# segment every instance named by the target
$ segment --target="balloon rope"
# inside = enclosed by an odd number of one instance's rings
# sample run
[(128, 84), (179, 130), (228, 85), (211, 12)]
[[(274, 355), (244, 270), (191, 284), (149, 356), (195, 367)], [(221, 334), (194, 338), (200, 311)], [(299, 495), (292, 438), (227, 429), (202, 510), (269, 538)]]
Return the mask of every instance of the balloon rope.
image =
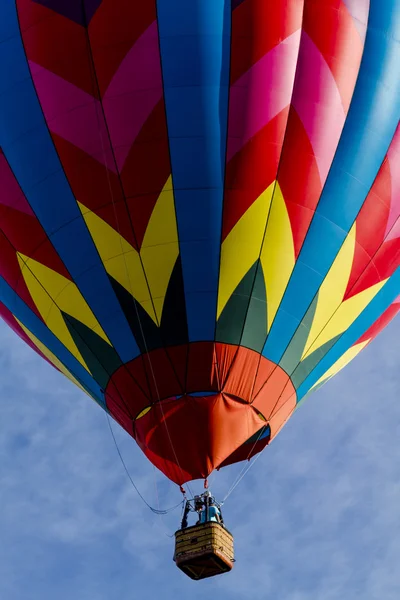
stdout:
[[(243, 466), (240, 472), (229, 489), (222, 502), (223, 504), (237, 486), (250, 469), (259, 457), (264, 449), (264, 447), (257, 455), (253, 462), (246, 466)], [(265, 430), (262, 428), (248, 454), (247, 458), (248, 462), (255, 447)]]
[[(263, 449), (259, 452), (254, 460), (246, 467), (244, 465), (239, 474), (232, 484), (222, 502), (223, 504), (238, 485), (254, 464), (258, 459), (268, 445), (267, 443)], [(247, 456), (247, 460), (250, 461), (251, 459), (251, 455), (262, 435), (265, 431), (265, 428), (262, 428), (259, 433)]]
[[(259, 452), (251, 463), (247, 467), (243, 467), (241, 471), (229, 489), (221, 504), (223, 504), (226, 500), (232, 493), (244, 477), (249, 471), (255, 463), (260, 457), (269, 444), (266, 444), (263, 449)], [(250, 460), (250, 456), (252, 452), (260, 438), (264, 430), (261, 430), (259, 435), (253, 445), (248, 455), (247, 460), (251, 461)], [(282, 426), (286, 423), (289, 418), (288, 416), (284, 422)]]
[[(166, 420), (153, 367), (143, 329), (141, 320), (132, 286), (131, 275), (127, 263), (122, 241), (124, 237), (121, 232), (118, 214), (116, 210), (115, 200), (108, 169), (106, 168), (108, 186), (115, 219), (120, 239), (121, 253), (123, 257), (127, 279), (130, 287), (130, 293), (134, 301), (135, 311), (144, 345), (147, 359), (149, 363), (151, 374), (155, 388), (168, 439), (178, 467), (183, 475), (183, 471), (178, 458)], [(106, 126), (106, 132), (114, 163), (117, 168), (117, 172), (124, 203), (129, 217), (130, 227), (134, 238), (137, 244), (135, 232), (131, 219), (124, 188), (118, 167), (112, 142), (102, 102), (100, 100), (100, 105), (101, 115)], [(86, 38), (93, 75), (93, 83), (96, 93), (101, 97), (89, 36), (87, 34)], [(108, 160), (104, 144), (100, 117), (96, 108), (96, 115), (99, 131), (100, 143), (103, 156), (104, 164), (108, 164)], [(140, 252), (139, 253), (139, 258), (145, 280), (153, 309), (155, 312), (155, 307), (146, 272)], [(187, 484), (190, 494), (191, 492), (189, 484)], [(85, 16), (85, 9), (83, 13)], [(142, 355), (144, 360), (146, 358)]]
[(165, 515), (171, 512), (184, 504), (184, 500), (183, 500), (174, 506), (167, 509), (157, 509), (151, 506), (146, 500), (137, 487), (132, 478), (127, 467), (125, 462), (123, 458), (113, 431), (110, 418), (108, 413), (106, 411), (106, 416), (108, 424), (111, 434), (113, 440), (119, 457), (125, 471), (129, 479), (132, 486), (138, 495), (144, 503), (154, 514), (161, 515)]
[(243, 468), (241, 472), (233, 484), (224, 498), (221, 504), (224, 504), (227, 499), (232, 493), (252, 467), (261, 455), (262, 451), (257, 454), (257, 455), (253, 461), (245, 468)]

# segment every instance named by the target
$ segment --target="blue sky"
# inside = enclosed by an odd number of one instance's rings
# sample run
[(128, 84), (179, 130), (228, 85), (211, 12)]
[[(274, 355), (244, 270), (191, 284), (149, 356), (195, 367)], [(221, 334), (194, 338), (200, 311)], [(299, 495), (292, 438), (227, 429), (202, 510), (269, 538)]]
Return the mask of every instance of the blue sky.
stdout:
[[(0, 327), (1, 412), (0, 431), (0, 594), (1, 600), (87, 600), (177, 598), (196, 600), (211, 594), (219, 600), (275, 597), (281, 600), (399, 600), (400, 576), (400, 324), (398, 319), (379, 338), (336, 378), (307, 400), (233, 493), (224, 507), (225, 521), (235, 536), (237, 561), (231, 574), (197, 583), (186, 578), (172, 563), (173, 541), (170, 537), (180, 521), (179, 510), (163, 518), (154, 516), (135, 494), (119, 462), (104, 413), (87, 397), (34, 354), (2, 323)], [(130, 471), (138, 487), (153, 505), (170, 506), (180, 501), (180, 493), (148, 464), (132, 440), (114, 424), (114, 429)], [(235, 467), (218, 473), (211, 481), (213, 493), (222, 498), (239, 472)], [(200, 482), (192, 489), (201, 490)]]

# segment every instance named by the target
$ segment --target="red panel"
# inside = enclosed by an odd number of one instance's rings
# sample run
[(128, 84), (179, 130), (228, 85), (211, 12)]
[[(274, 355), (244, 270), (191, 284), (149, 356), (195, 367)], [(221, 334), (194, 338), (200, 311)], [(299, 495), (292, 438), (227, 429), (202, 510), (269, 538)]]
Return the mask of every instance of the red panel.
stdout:
[(377, 336), (389, 323), (398, 313), (400, 310), (400, 302), (396, 302), (391, 305), (388, 308), (377, 320), (357, 341), (354, 345), (367, 341), (367, 340), (371, 340)]
[(303, 30), (308, 34), (323, 56), (334, 77), (340, 93), (345, 110), (347, 112), (354, 89), (363, 51), (363, 44), (352, 17), (343, 0), (324, 0), (323, 2), (317, 1), (309, 1), (305, 3), (303, 22)]
[(44, 67), (92, 95), (97, 95), (94, 75), (88, 53), (88, 43), (86, 31), (82, 26), (49, 9), (31, 0), (17, 0), (18, 11), (24, 44), (28, 59)]
[(124, 58), (135, 42), (140, 36), (156, 19), (156, 8), (154, 0), (147, 0), (140, 2), (129, 0), (103, 0), (91, 21), (89, 27), (90, 42), (96, 67), (96, 72), (102, 96), (106, 90), (113, 76)]
[(55, 270), (70, 280), (69, 275), (50, 242), (42, 230), (40, 225), (36, 218), (0, 205), (0, 252), (2, 259), (0, 266), (0, 274), (36, 315), (42, 319), (32, 299), (23, 277), (17, 256), (18, 251), (25, 255), (36, 260), (50, 268)]
[(284, 396), (269, 420), (269, 424), (271, 429), (271, 440), (275, 438), (290, 417), (293, 413), (296, 407), (296, 394), (294, 390), (290, 394), (287, 387), (285, 390), (285, 396)]
[(247, 402), (250, 402), (254, 384), (258, 367), (260, 360), (260, 355), (256, 352), (243, 347), (239, 347), (234, 359), (233, 363), (223, 387), (225, 393), (234, 395)]
[(252, 398), (254, 399), (260, 391), (265, 382), (269, 379), (275, 370), (281, 371), (281, 368), (270, 361), (263, 356), (258, 366), (256, 377), (252, 394)]
[[(224, 240), (234, 226), (253, 203), (267, 188), (275, 180), (287, 122), (289, 106), (287, 106), (257, 133), (227, 162), (224, 203), (223, 228), (222, 240)], [(243, 75), (250, 72), (252, 67), (285, 39), (301, 28), (304, 0), (246, 0), (238, 5), (232, 13), (231, 48), (231, 87)], [(232, 141), (233, 148), (238, 135), (232, 130), (232, 122), (228, 128), (228, 140)], [(287, 105), (291, 99), (288, 95)]]
[(134, 247), (136, 246), (128, 213), (123, 197), (122, 188), (117, 174), (112, 172), (99, 162), (74, 145), (55, 134), (52, 134), (55, 145), (73, 193), (79, 202), (94, 212), (120, 234)]
[(354, 295), (391, 276), (399, 265), (400, 263), (400, 238), (396, 238), (384, 243), (379, 249), (371, 262), (366, 267), (353, 287), (349, 296)]
[(132, 147), (126, 160), (121, 176), (122, 181), (138, 244), (141, 245), (153, 208), (171, 172), (167, 131), (165, 119), (164, 102), (160, 101), (157, 105), (143, 127)]
[(58, 370), (53, 363), (50, 362), (47, 358), (37, 347), (26, 334), (20, 326), (15, 319), (13, 315), (5, 305), (0, 302), (0, 316), (15, 333), (31, 348), (42, 358), (55, 369)]
[(151, 397), (154, 402), (173, 396), (182, 394), (185, 390), (181, 385), (173, 368), (172, 363), (165, 349), (161, 348), (153, 351), (148, 354), (143, 356), (142, 360), (146, 371), (148, 384), (151, 391)]
[(35, 216), (18, 211), (11, 208), (0, 205), (0, 227), (2, 232), (12, 246), (15, 254), (16, 251), (36, 260), (65, 277), (70, 279), (69, 273), (51, 243), (39, 222)]
[(356, 239), (357, 243), (366, 253), (364, 260), (356, 253), (352, 271), (349, 282), (347, 294), (368, 263), (368, 258), (372, 258), (381, 244), (383, 243), (390, 211), (391, 191), (391, 180), (389, 162), (385, 160), (356, 220)]
[[(105, 392), (106, 403), (109, 410), (112, 415), (122, 412), (132, 421), (144, 408), (151, 404), (151, 400), (147, 397), (139, 386), (136, 380), (132, 377), (127, 369), (124, 366), (119, 368), (114, 374), (107, 385)], [(132, 434), (132, 426), (130, 432)]]
[(151, 396), (147, 374), (144, 364), (144, 358), (145, 357), (141, 356), (136, 359), (132, 361), (125, 365), (127, 371), (124, 376), (124, 372), (121, 367), (121, 378), (128, 377), (128, 381), (132, 377), (137, 383), (143, 392), (146, 397), (150, 400)]
[(188, 364), (185, 392), (216, 391), (220, 389), (218, 372), (217, 371), (216, 358), (213, 342), (201, 342), (189, 345)]
[(133, 424), (132, 419), (122, 407), (121, 409), (120, 403), (116, 402), (114, 397), (107, 396), (107, 407), (112, 416), (127, 433), (132, 436), (134, 435), (133, 430)]
[(270, 50), (301, 27), (303, 7), (303, 0), (247, 0), (239, 5), (233, 12), (232, 17), (231, 81), (233, 83)]
[(41, 318), (37, 309), (33, 302), (24, 280), (22, 277), (15, 249), (10, 245), (11, 244), (0, 229), (0, 254), (2, 258), (0, 265), (0, 274), (15, 292), (18, 286), (18, 281), (21, 279), (19, 287), (19, 295), (21, 298), (38, 317)]
[(288, 114), (288, 107), (275, 117), (236, 154), (227, 165), (223, 223), (223, 241), (234, 226), (252, 204), (267, 188), (275, 180)]
[[(395, 202), (395, 198), (392, 198), (392, 190), (390, 164), (387, 158), (383, 163), (356, 221), (356, 247), (352, 270), (345, 296), (346, 299), (381, 281), (392, 274), (400, 262), (400, 239), (396, 237), (388, 241), (384, 241), (390, 233), (386, 231), (391, 210), (391, 202)], [(393, 216), (395, 221), (398, 216), (395, 212)]]
[[(137, 40), (156, 19), (156, 6), (154, 0), (139, 4), (130, 0), (104, 0), (93, 17), (88, 30), (68, 19), (30, 0), (20, 0), (24, 43), (26, 47), (28, 58), (93, 96), (98, 96), (96, 88), (99, 84), (102, 96), (122, 62)], [(78, 148), (57, 136), (53, 136), (60, 158), (75, 197), (84, 205), (93, 210), (136, 248), (140, 247), (155, 204), (171, 172), (163, 101), (161, 101), (147, 120), (136, 140), (132, 140), (132, 147), (123, 167), (120, 177)], [(110, 163), (113, 159), (112, 150), (108, 139), (103, 139), (105, 159)], [(128, 208), (119, 202), (124, 196), (129, 199)]]
[(229, 465), (244, 461), (249, 460), (264, 449), (266, 445), (268, 445), (270, 441), (269, 436), (258, 441), (244, 444), (234, 452), (221, 464), (219, 468), (222, 468)]
[(289, 400), (291, 400), (294, 408), (296, 401), (296, 392), (292, 383), (288, 375), (281, 368), (277, 366), (272, 371), (264, 382), (260, 389), (256, 394), (253, 401), (253, 406), (259, 410), (267, 421)]
[(221, 388), (223, 388), (225, 384), (226, 379), (229, 373), (236, 355), (238, 351), (238, 346), (220, 343), (215, 343), (215, 350), (219, 377)]
[[(191, 479), (207, 477), (212, 470), (224, 464), (243, 459), (243, 450), (238, 451), (246, 441), (267, 423), (257, 415), (259, 410), (264, 416), (271, 416), (270, 426), (275, 433), (294, 408), (296, 395), (290, 380), (283, 370), (252, 350), (219, 343), (215, 347), (213, 342), (197, 342), (189, 345), (186, 387), (183, 391), (164, 350), (153, 350), (149, 356), (139, 357), (117, 371), (113, 376), (106, 390), (107, 406), (111, 413), (136, 440), (150, 461), (172, 480), (180, 484)], [(151, 402), (130, 378), (129, 372), (143, 377), (143, 360), (149, 377), (148, 362), (150, 358), (160, 394), (169, 392), (171, 396), (158, 402), (154, 395)], [(179, 366), (181, 379), (184, 372), (187, 345), (168, 349), (174, 367)], [(228, 382), (218, 392), (216, 357)], [(135, 434), (130, 430), (130, 417), (134, 417), (153, 402), (151, 410), (134, 422)], [(253, 405), (249, 404), (253, 380), (257, 378), (255, 389), (257, 393)], [(252, 453), (260, 451), (268, 440), (258, 443)], [(213, 391), (210, 395), (194, 396), (190, 393)], [(253, 450), (248, 446), (245, 458)]]
[(170, 347), (166, 348), (166, 351), (172, 364), (174, 371), (181, 387), (184, 391), (185, 387), (187, 368), (188, 353), (189, 347), (188, 345), (178, 346)]
[(311, 144), (304, 128), (293, 106), (290, 111), (287, 130), (285, 136), (285, 144), (279, 165), (278, 180), (288, 211), (292, 230), (296, 258), (299, 253), (315, 211), (322, 189), (319, 172)]
[(141, 356), (127, 364), (120, 367), (113, 375), (109, 381), (105, 393), (106, 401), (111, 414), (114, 414), (112, 406), (116, 405), (132, 419), (152, 402), (149, 390), (146, 371), (145, 371), (143, 358)]
[(186, 396), (177, 400), (173, 399), (154, 405), (153, 409), (135, 423), (137, 440), (144, 453), (153, 461), (157, 457), (163, 457), (154, 464), (179, 485), (190, 479), (204, 478), (261, 427), (263, 422), (249, 406), (234, 401), (221, 394), (211, 396), (197, 398)]

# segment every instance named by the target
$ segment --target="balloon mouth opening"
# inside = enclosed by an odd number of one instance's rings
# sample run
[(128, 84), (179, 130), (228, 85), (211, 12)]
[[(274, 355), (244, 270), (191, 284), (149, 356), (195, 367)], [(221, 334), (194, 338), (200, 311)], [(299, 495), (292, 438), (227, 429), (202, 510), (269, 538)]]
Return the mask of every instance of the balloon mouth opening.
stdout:
[(246, 460), (263, 449), (276, 434), (296, 407), (296, 393), (289, 377), (282, 368), (250, 349), (223, 343), (207, 342), (195, 342), (186, 345), (153, 350), (146, 357), (140, 356), (118, 369), (110, 379), (105, 392), (108, 411), (136, 441), (149, 460), (169, 478), (179, 484), (191, 480), (205, 478), (214, 470), (235, 462)]
[[(169, 397), (151, 405), (134, 422), (134, 436), (139, 446), (153, 464), (175, 481), (180, 484), (190, 480), (209, 476), (212, 471), (228, 464), (233, 456), (233, 462), (247, 459), (253, 454), (253, 450), (257, 447), (257, 452), (268, 443), (271, 435), (270, 426), (259, 410), (248, 402), (236, 399), (222, 392), (192, 392), (183, 395)], [(244, 446), (243, 450), (238, 454), (237, 449)]]

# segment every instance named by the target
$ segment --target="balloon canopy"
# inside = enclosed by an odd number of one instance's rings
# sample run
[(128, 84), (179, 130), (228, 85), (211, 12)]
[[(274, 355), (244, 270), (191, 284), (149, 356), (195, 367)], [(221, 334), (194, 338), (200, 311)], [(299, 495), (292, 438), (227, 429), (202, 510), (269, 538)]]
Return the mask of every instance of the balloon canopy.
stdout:
[(176, 483), (206, 476), (215, 468), (252, 457), (275, 437), (305, 395), (322, 385), (359, 353), (400, 309), (400, 20), (397, 0), (18, 0), (0, 2), (0, 291), (1, 316), (26, 343), (91, 396), (135, 439), (150, 461)]

